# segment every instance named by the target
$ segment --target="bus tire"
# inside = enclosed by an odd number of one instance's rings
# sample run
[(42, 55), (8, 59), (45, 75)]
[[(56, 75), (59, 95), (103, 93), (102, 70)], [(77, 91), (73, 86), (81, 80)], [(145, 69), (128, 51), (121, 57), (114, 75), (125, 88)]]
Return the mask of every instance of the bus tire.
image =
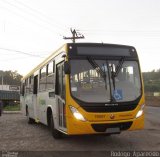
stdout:
[(26, 113), (28, 124), (32, 124), (36, 121), (34, 119), (29, 117), (29, 115), (28, 106), (26, 109)]
[(50, 118), (50, 130), (53, 137), (53, 138), (58, 139), (62, 138), (62, 133), (56, 129), (55, 129), (54, 125), (53, 116), (51, 113)]
[(28, 124), (34, 124), (35, 122), (35, 120), (29, 117), (28, 120)]

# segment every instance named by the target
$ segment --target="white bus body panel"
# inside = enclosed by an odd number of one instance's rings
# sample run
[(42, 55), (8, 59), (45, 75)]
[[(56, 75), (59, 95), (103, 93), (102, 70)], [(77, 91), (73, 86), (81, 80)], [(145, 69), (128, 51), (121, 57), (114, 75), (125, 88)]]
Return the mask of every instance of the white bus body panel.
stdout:
[(50, 107), (54, 116), (53, 117), (54, 120), (57, 115), (56, 110), (56, 101), (55, 97), (49, 97), (49, 92), (53, 92), (53, 90), (50, 91), (40, 92), (37, 97), (38, 102), (37, 103), (37, 110), (39, 110), (39, 112), (38, 117), (40, 122), (47, 125), (47, 108)]

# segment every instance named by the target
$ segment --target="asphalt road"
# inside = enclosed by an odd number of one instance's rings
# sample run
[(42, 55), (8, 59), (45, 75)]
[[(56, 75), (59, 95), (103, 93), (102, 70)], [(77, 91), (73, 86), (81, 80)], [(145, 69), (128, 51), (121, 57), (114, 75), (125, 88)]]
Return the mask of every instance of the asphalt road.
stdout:
[(63, 139), (57, 140), (53, 139), (47, 127), (41, 124), (33, 124), (31, 125), (27, 124), (26, 118), (21, 114), (3, 114), (0, 118), (0, 150), (3, 151), (61, 151), (115, 151), (145, 151), (160, 151), (160, 107), (146, 107), (145, 129), (141, 131), (128, 131), (124, 132), (119, 135), (113, 135), (109, 137), (103, 136), (76, 136), (64, 137)]

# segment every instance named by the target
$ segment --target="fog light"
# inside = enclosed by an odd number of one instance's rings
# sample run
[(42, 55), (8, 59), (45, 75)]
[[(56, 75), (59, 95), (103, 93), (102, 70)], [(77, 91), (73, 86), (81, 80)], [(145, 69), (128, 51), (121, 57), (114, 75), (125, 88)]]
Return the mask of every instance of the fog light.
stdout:
[(77, 120), (86, 121), (86, 120), (83, 116), (75, 107), (71, 106), (69, 106), (71, 111), (73, 115)]
[(144, 106), (146, 105), (143, 104), (138, 112), (137, 111), (136, 118), (139, 118), (141, 115), (142, 117), (142, 115), (144, 111)]

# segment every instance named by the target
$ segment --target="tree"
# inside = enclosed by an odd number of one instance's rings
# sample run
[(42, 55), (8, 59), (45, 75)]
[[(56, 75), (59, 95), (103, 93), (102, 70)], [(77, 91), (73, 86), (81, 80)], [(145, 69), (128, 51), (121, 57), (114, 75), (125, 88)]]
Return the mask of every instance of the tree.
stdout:
[(16, 71), (10, 71), (12, 70), (6, 71), (2, 71), (1, 69), (0, 74), (0, 79), (1, 77), (0, 82), (1, 85), (2, 83), (2, 76), (3, 78), (3, 84), (10, 85), (18, 85), (19, 86), (21, 81), (22, 75), (21, 75)]
[(143, 75), (145, 90), (147, 92), (160, 92), (160, 69), (156, 71), (154, 70), (150, 72), (144, 72)]

